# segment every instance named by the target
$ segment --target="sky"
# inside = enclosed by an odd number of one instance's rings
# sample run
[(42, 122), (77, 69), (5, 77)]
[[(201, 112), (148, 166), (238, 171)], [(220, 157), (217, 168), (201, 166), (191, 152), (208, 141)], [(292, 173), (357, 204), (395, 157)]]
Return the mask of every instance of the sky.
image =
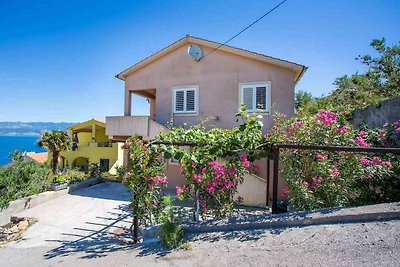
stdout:
[[(237, 0), (221, 1), (212, 0), (194, 1), (154, 1), (150, 0), (142, 1), (86, 1), (82, 0), (12, 1), (2, 0), (0, 4), (0, 121), (33, 121), (76, 122), (113, 115), (123, 115), (124, 82), (115, 78), (116, 74), (188, 34), (223, 43), (281, 1), (241, 1)], [(365, 67), (354, 59), (359, 54), (374, 54), (369, 45), (371, 39), (385, 37), (389, 45), (400, 41), (400, 0), (373, 1), (329, 0), (320, 1), (308, 0), (288, 0), (288, 1), (228, 44), (231, 45), (299, 63), (310, 67), (295, 88), (308, 91), (315, 96), (327, 95), (334, 88), (333, 81), (342, 75), (365, 71)], [(148, 114), (149, 108), (146, 99), (134, 96), (132, 107), (133, 114), (140, 115)]]

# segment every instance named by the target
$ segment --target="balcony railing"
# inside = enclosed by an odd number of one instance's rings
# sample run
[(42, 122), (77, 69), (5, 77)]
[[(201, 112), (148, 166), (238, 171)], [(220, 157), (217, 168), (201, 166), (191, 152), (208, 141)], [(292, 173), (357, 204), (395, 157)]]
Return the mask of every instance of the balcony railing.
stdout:
[(106, 134), (109, 138), (116, 137), (125, 137), (135, 135), (135, 134), (143, 137), (144, 138), (149, 138), (151, 139), (158, 135), (161, 132), (166, 130), (164, 126), (158, 123), (153, 120), (148, 116), (112, 116), (110, 117), (106, 117)]

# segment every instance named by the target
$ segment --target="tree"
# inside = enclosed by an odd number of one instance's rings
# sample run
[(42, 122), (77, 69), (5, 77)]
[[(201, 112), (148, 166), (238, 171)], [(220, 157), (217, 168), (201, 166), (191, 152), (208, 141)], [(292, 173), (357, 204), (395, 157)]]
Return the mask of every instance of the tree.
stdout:
[(295, 95), (295, 109), (298, 110), (299, 110), (300, 107), (303, 107), (307, 105), (314, 99), (311, 93), (307, 92), (308, 91), (299, 90)]
[(350, 113), (356, 109), (361, 109), (371, 105), (377, 105), (382, 101), (400, 95), (400, 45), (396, 44), (388, 47), (384, 38), (371, 40), (370, 46), (377, 52), (376, 58), (369, 55), (359, 55), (356, 59), (369, 68), (364, 74), (357, 73), (350, 75), (346, 75), (337, 78), (334, 82), (336, 89), (330, 95), (318, 99), (307, 106), (306, 108), (309, 113), (316, 113), (320, 109), (328, 109), (338, 111), (346, 111)]
[(69, 149), (70, 145), (70, 139), (68, 135), (65, 131), (55, 130), (51, 131), (46, 131), (41, 134), (41, 138), (38, 142), (38, 146), (43, 147), (47, 149), (51, 152), (52, 156), (52, 160), (51, 165), (53, 174), (56, 174), (58, 167), (58, 158), (61, 151)]

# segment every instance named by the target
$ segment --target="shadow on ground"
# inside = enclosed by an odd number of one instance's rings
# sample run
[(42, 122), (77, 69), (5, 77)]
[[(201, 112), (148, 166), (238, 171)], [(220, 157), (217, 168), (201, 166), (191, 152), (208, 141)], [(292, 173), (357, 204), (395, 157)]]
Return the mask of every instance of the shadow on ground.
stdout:
[(131, 201), (132, 197), (131, 191), (124, 185), (120, 183), (114, 182), (104, 182), (106, 183), (101, 183), (94, 186), (89, 187), (81, 189), (74, 191), (69, 194), (84, 197), (115, 200), (120, 201)]

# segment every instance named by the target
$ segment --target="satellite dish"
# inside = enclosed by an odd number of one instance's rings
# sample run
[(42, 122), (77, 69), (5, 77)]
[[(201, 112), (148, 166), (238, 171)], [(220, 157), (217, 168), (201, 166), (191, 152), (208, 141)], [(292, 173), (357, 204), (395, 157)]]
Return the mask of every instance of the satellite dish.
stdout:
[(190, 45), (188, 48), (188, 56), (193, 60), (198, 61), (202, 58), (203, 54), (201, 48), (199, 46), (195, 45)]

